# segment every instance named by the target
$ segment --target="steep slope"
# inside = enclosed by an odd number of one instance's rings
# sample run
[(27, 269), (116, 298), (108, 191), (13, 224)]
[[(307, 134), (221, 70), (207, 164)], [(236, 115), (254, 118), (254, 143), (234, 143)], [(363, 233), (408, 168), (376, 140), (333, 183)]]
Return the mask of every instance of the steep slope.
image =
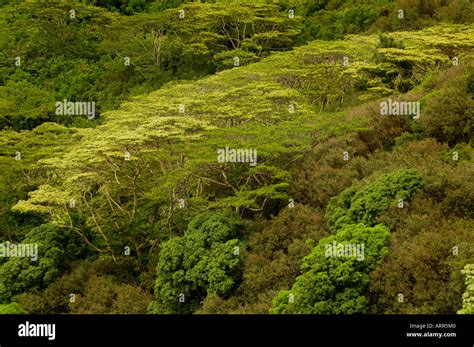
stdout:
[[(388, 170), (397, 170), (419, 160), (425, 166), (427, 159), (407, 155), (407, 162), (397, 159), (403, 143), (422, 137), (421, 123), (411, 117), (383, 118), (380, 114), (380, 101), (388, 98), (427, 102), (436, 95), (431, 85), (444, 70), (452, 71), (454, 57), (459, 63), (459, 68), (468, 69), (474, 45), (473, 26), (452, 25), (429, 28), (422, 31), (393, 33), (393, 38), (399, 42), (387, 47), (377, 35), (353, 35), (341, 41), (326, 42), (316, 41), (289, 52), (276, 53), (256, 63), (227, 70), (196, 81), (167, 84), (159, 90), (133, 99), (116, 110), (103, 113), (104, 123), (94, 128), (66, 130), (74, 133), (74, 143), (64, 153), (52, 154), (33, 163), (46, 173), (39, 188), (14, 206), (13, 211), (28, 216), (41, 216), (59, 228), (77, 234), (88, 246), (88, 251), (120, 261), (128, 258), (124, 249), (132, 250), (141, 270), (154, 265), (162, 242), (186, 233), (186, 225), (203, 211), (230, 208), (251, 221), (278, 215), (293, 200), (308, 207), (307, 213), (319, 216), (330, 198), (359, 180), (370, 182)], [(299, 261), (310, 251), (303, 243), (308, 239), (314, 246), (325, 234), (310, 236), (297, 234), (301, 242), (284, 283), (276, 281), (264, 298), (264, 310), (269, 310), (269, 298), (281, 289), (287, 289), (298, 274)], [(244, 291), (252, 286), (244, 282), (251, 266), (243, 256), (243, 283), (241, 288), (232, 287), (224, 296), (238, 293), (230, 311), (240, 310), (251, 295)], [(32, 146), (27, 143), (28, 132), (21, 136), (6, 133), (6, 152), (13, 154), (18, 147), (27, 159)], [(227, 149), (256, 151), (254, 157), (220, 161), (218, 151)], [(255, 230), (242, 230), (240, 237), (248, 243), (250, 255), (259, 253), (251, 235)], [(467, 170), (472, 170), (471, 148), (460, 147)], [(64, 135), (65, 128), (43, 123), (44, 131)], [(3, 290), (0, 300), (8, 302), (18, 289)], [(438, 159), (448, 148), (433, 144)], [(384, 150), (391, 150), (396, 141), (401, 147), (388, 155)], [(317, 227), (327, 228), (322, 217), (318, 218)], [(11, 155), (2, 165), (15, 164)], [(250, 227), (260, 232), (266, 231), (257, 225)], [(373, 139), (375, 133), (380, 136), (380, 144)], [(213, 307), (211, 300), (203, 306), (209, 309)], [(262, 308), (249, 307), (252, 313)], [(406, 131), (406, 138), (398, 137)], [(324, 166), (324, 173), (316, 165)], [(375, 158), (373, 163), (365, 158)]]

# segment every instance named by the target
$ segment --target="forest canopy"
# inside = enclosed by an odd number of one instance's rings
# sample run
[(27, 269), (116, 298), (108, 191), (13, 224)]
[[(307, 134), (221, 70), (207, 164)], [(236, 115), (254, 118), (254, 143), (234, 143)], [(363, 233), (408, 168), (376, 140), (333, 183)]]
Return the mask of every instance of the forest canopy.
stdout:
[[(0, 314), (40, 313), (259, 314), (322, 314), (391, 313), (473, 314), (474, 290), (474, 152), (472, 146), (474, 127), (474, 4), (468, 0), (347, 0), (229, 0), (197, 1), (175, 0), (56, 1), (6, 0), (0, 7)], [(390, 112), (380, 112), (383, 104)]]

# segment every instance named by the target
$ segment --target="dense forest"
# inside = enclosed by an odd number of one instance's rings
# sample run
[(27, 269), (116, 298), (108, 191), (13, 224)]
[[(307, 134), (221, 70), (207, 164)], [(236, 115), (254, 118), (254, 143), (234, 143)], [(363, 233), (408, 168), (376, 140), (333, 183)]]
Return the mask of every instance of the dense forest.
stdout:
[(413, 314), (474, 314), (474, 4), (472, 0), (85, 0), (55, 1), (3, 0), (0, 6), (0, 313), (227, 314)]

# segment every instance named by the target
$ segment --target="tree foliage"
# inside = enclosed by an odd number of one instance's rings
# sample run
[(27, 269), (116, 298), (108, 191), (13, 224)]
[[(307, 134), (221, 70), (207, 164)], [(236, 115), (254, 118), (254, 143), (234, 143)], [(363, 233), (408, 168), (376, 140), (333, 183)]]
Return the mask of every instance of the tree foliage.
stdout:
[[(472, 96), (473, 4), (466, 0), (439, 1), (371, 0), (269, 0), (155, 1), (141, 0), (45, 2), (13, 0), (0, 4), (0, 243), (39, 244), (38, 262), (23, 258), (0, 258), (0, 303), (35, 313), (241, 313), (385, 313), (453, 313), (461, 309), (466, 288), (461, 270), (472, 261), (474, 202), (472, 132)], [(72, 102), (95, 101), (97, 117), (55, 114), (55, 103), (66, 99)], [(326, 257), (325, 246), (333, 243), (364, 243), (366, 255), (362, 261), (347, 257)], [(381, 116), (380, 103), (388, 100), (420, 103), (420, 119), (405, 115)], [(255, 161), (218, 159), (223, 149), (255, 150)], [(394, 298), (402, 292), (405, 298), (403, 306)]]
[(227, 212), (197, 215), (190, 223), (187, 231), (183, 237), (171, 239), (163, 245), (157, 267), (157, 277), (155, 289), (156, 300), (150, 307), (151, 313), (180, 313), (193, 312), (199, 306), (201, 301), (207, 294), (226, 295), (235, 287), (240, 276), (239, 271), (239, 257), (241, 244), (239, 240), (239, 234), (242, 223), (237, 217)]
[[(288, 314), (343, 314), (366, 313), (368, 301), (362, 293), (369, 282), (369, 272), (380, 263), (387, 251), (386, 242), (390, 234), (387, 228), (382, 225), (377, 225), (373, 227), (369, 227), (363, 224), (353, 224), (342, 227), (337, 234), (322, 239), (319, 243), (303, 261), (302, 268), (303, 274), (297, 278), (291, 290), (280, 292), (274, 299), (271, 313)], [(334, 242), (342, 244), (363, 244), (365, 259), (361, 261), (354, 257), (327, 257), (326, 246)]]
[(371, 226), (375, 225), (378, 217), (392, 205), (396, 205), (401, 200), (404, 205), (412, 194), (420, 188), (422, 180), (420, 174), (415, 170), (402, 170), (379, 177), (375, 182), (360, 190), (355, 187), (349, 188), (336, 197), (331, 199), (328, 204), (325, 217), (329, 225), (333, 230), (337, 230), (345, 225), (361, 223)]
[(474, 277), (474, 269), (472, 264), (470, 264), (465, 266), (464, 270), (462, 272), (466, 277), (466, 291), (463, 295), (463, 304), (462, 309), (457, 312), (463, 314), (470, 314), (474, 313), (474, 298), (473, 294), (474, 288), (473, 289), (474, 283), (473, 279)]
[(8, 304), (0, 304), (0, 314), (25, 314), (26, 312), (16, 303), (12, 303)]

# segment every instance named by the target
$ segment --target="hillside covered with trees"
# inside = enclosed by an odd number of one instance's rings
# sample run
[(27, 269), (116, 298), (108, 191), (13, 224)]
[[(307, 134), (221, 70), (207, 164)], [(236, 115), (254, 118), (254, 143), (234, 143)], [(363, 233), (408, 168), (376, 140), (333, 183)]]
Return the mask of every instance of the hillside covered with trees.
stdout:
[[(6, 0), (0, 7), (0, 245), (0, 313), (299, 314), (456, 314), (474, 314), (474, 2), (467, 0), (234, 0), (196, 1), (174, 0), (99, 0), (43, 1)], [(5, 252), (7, 247), (37, 245), (37, 260)]]

